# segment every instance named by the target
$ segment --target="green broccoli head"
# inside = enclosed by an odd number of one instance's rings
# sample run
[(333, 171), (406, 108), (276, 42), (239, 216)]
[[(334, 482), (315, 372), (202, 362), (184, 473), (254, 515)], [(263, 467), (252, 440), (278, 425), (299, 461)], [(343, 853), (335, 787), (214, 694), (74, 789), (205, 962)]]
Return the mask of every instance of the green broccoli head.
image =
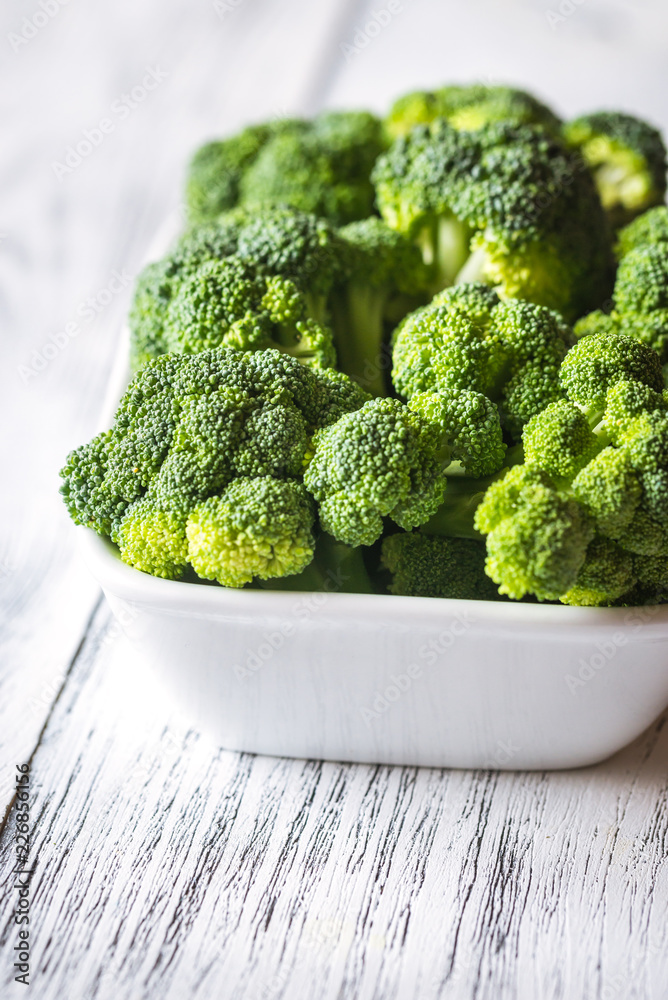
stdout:
[(666, 190), (666, 150), (660, 133), (646, 122), (621, 112), (605, 111), (579, 117), (564, 126), (564, 137), (569, 146), (579, 150), (593, 174), (602, 203), (615, 227), (626, 224), (639, 214), (664, 201)]
[(207, 143), (198, 149), (190, 162), (186, 178), (185, 199), (188, 218), (191, 223), (211, 222), (223, 212), (233, 208), (238, 204), (240, 183), (245, 172), (256, 159), (264, 145), (273, 137), (284, 132), (299, 132), (307, 128), (306, 122), (281, 119), (245, 128), (239, 133), (228, 138)]
[(568, 400), (559, 400), (549, 404), (546, 408), (532, 417), (523, 430), (523, 439), (525, 462), (528, 466), (540, 468), (553, 477), (573, 477), (591, 459), (598, 449), (597, 440), (585, 415), (580, 408)]
[(594, 534), (594, 525), (581, 504), (558, 490), (547, 474), (527, 466), (516, 466), (508, 471), (504, 477), (490, 486), (476, 512), (475, 525), (478, 531), (487, 536), (486, 572), (499, 587), (499, 592), (517, 600), (532, 593), (540, 600), (556, 600), (573, 586), (585, 561), (588, 546)]
[(658, 392), (664, 387), (660, 359), (654, 350), (630, 337), (605, 332), (598, 335), (587, 336), (579, 340), (567, 353), (559, 371), (559, 382), (565, 394), (575, 403), (591, 412), (604, 410), (608, 390), (618, 382), (628, 380), (639, 382)]
[(502, 424), (514, 438), (518, 438), (525, 423), (562, 394), (558, 382), (559, 367), (572, 342), (572, 331), (559, 315), (545, 307), (519, 300), (502, 301), (487, 285), (476, 283), (455, 286), (437, 295), (431, 304), (405, 319), (395, 334), (392, 377), (396, 390), (410, 399), (415, 393), (469, 391), (487, 396), (499, 408)]
[(406, 530), (423, 523), (435, 512), (442, 500), (446, 485), (439, 454), (440, 443), (438, 430), (396, 399), (375, 399), (366, 403), (356, 412), (345, 415), (329, 427), (317, 431), (314, 437), (314, 455), (304, 475), (304, 484), (319, 503), (320, 522), (325, 531), (349, 545), (371, 545), (382, 535), (384, 517), (389, 517)]
[(194, 273), (202, 263), (216, 259), (222, 259), (233, 253), (236, 247), (239, 231), (245, 220), (245, 214), (238, 212), (231, 212), (217, 223), (195, 226), (182, 235), (168, 255), (162, 260), (148, 264), (138, 277), (129, 316), (131, 365), (134, 372), (149, 360), (165, 353), (169, 349), (165, 329), (169, 307), (181, 283)]
[(274, 348), (291, 355), (306, 364), (318, 367), (334, 366), (336, 358), (331, 331), (308, 316), (308, 300), (292, 280), (280, 277), (262, 277), (240, 256), (234, 255), (220, 260), (209, 260), (180, 284), (178, 291), (170, 304), (165, 323), (165, 336), (168, 348), (175, 353), (195, 353), (220, 346), (250, 351)]
[(627, 552), (609, 538), (596, 537), (589, 545), (585, 561), (581, 567), (574, 585), (560, 597), (561, 603), (580, 606), (591, 606), (610, 605), (633, 588), (637, 579), (634, 570), (633, 561), (629, 559)]
[(198, 575), (205, 579), (216, 580), (224, 586), (239, 588), (257, 578), (263, 580), (299, 574), (313, 559), (315, 544), (313, 528), (315, 518), (313, 502), (301, 482), (265, 477), (237, 478), (219, 495), (208, 499), (194, 508), (189, 514), (186, 527), (188, 559)]
[(342, 373), (310, 370), (291, 357), (274, 350), (251, 353), (220, 349), (193, 355), (165, 355), (147, 364), (135, 377), (121, 400), (112, 429), (72, 453), (61, 473), (63, 497), (73, 520), (117, 541), (124, 560), (144, 571), (175, 579), (182, 573), (188, 560), (183, 559), (187, 518), (195, 508), (213, 497), (221, 497), (234, 481), (251, 479), (298, 480), (311, 456), (313, 433), (363, 405), (368, 396)]
[(638, 247), (646, 245), (654, 245), (658, 243), (668, 243), (668, 207), (662, 205), (648, 210), (632, 221), (617, 234), (616, 255), (620, 260), (627, 254)]
[(428, 126), (418, 126), (406, 137), (397, 139), (391, 149), (377, 160), (373, 175), (380, 212), (389, 225), (405, 233), (421, 246), (425, 260), (432, 270), (434, 289), (456, 282), (482, 280), (497, 287), (504, 296), (523, 298), (555, 309), (573, 319), (608, 298), (613, 275), (610, 231), (591, 177), (578, 163), (576, 157), (539, 126), (491, 123), (475, 131), (457, 131), (441, 119)]
[(392, 581), (388, 587), (392, 594), (403, 596), (446, 598), (461, 600), (498, 600), (499, 596), (496, 588), (485, 572), (485, 544), (479, 540), (433, 536), (415, 532), (394, 534), (384, 539), (382, 545), (382, 566), (392, 574)]
[(270, 139), (244, 174), (240, 184), (240, 200), (243, 205), (254, 208), (270, 205), (287, 205), (322, 216), (339, 225), (366, 217), (373, 212), (374, 192), (369, 177), (375, 160), (384, 147), (382, 123), (368, 112), (346, 112), (328, 112), (316, 117), (308, 126), (298, 131), (284, 131)]
[(527, 92), (506, 86), (473, 85), (450, 85), (435, 91), (417, 91), (401, 96), (393, 105), (385, 121), (385, 128), (392, 139), (408, 134), (417, 124), (427, 124), (438, 118), (445, 118), (451, 127), (460, 130), (476, 130), (491, 122), (507, 122), (515, 124), (538, 124), (557, 134), (561, 123), (551, 110)]
[(464, 390), (455, 390), (450, 392), (418, 393), (409, 400), (409, 409), (420, 414), (428, 422), (435, 425), (441, 434), (441, 453), (444, 467), (455, 461), (459, 470), (464, 470), (467, 476), (482, 477), (492, 474), (502, 467), (506, 452), (499, 412), (495, 404), (481, 393)]

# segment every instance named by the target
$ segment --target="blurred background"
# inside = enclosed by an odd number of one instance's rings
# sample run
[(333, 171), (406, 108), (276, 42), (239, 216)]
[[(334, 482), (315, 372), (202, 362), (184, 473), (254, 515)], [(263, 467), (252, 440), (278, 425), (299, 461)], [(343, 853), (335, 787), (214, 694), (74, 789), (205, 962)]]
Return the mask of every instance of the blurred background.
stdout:
[[(75, 640), (96, 592), (73, 556), (74, 531), (57, 496), (57, 472), (67, 451), (92, 435), (134, 281), (158, 228), (170, 217), (178, 218), (185, 164), (198, 144), (261, 118), (313, 113), (323, 107), (366, 107), (382, 112), (402, 91), (452, 82), (510, 83), (529, 88), (564, 116), (604, 107), (635, 112), (668, 131), (668, 4), (663, 0), (330, 0), (121, 0), (113, 3), (55, 0), (23, 0), (1, 5), (0, 98), (3, 114), (0, 172), (0, 331), (3, 353), (0, 394), (4, 406), (0, 546), (0, 595), (5, 612), (3, 642), (12, 644), (12, 683), (25, 685), (43, 652), (32, 633), (47, 632), (54, 663)], [(54, 590), (69, 595), (68, 612), (50, 599)], [(84, 139), (91, 151), (80, 157), (73, 148)]]

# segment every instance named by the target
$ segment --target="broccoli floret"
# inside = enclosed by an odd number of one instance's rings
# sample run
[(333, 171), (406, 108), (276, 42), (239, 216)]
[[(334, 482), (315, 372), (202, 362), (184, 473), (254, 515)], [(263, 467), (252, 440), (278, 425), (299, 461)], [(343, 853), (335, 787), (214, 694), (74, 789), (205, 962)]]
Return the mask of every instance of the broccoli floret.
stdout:
[(653, 206), (663, 203), (666, 192), (666, 150), (660, 133), (646, 122), (621, 112), (604, 111), (579, 117), (564, 126), (564, 137), (569, 146), (579, 150), (593, 174), (600, 197), (614, 227), (627, 224), (636, 216)]
[(487, 536), (486, 572), (499, 587), (499, 592), (517, 600), (528, 594), (533, 594), (540, 600), (555, 600), (573, 586), (584, 563), (588, 546), (594, 535), (594, 524), (578, 502), (558, 491), (547, 475), (529, 466), (516, 466), (488, 489), (475, 515), (475, 528)]
[(396, 391), (410, 399), (417, 393), (432, 392), (450, 393), (465, 390), (485, 395), (500, 411), (502, 425), (517, 439), (526, 421), (562, 394), (558, 381), (559, 366), (573, 340), (571, 329), (558, 314), (545, 307), (519, 300), (500, 301), (495, 292), (483, 284), (457, 285), (436, 296), (432, 303), (403, 320), (394, 338), (392, 378)]
[(632, 560), (628, 559), (628, 554), (613, 541), (606, 538), (595, 538), (588, 547), (585, 560), (579, 572), (573, 587), (560, 596), (560, 601), (565, 604), (584, 606), (596, 606), (614, 603), (620, 597), (632, 589), (636, 582)]
[(434, 290), (456, 282), (482, 280), (496, 287), (503, 296), (522, 298), (557, 309), (568, 319), (576, 318), (609, 297), (613, 275), (611, 238), (607, 222), (590, 174), (580, 169), (575, 156), (538, 126), (492, 123), (474, 131), (457, 131), (440, 119), (427, 126), (417, 126), (407, 137), (397, 139), (391, 149), (377, 160), (373, 175), (381, 214), (389, 224), (420, 244), (425, 261), (431, 267)]
[(256, 578), (264, 579), (288, 576), (300, 573), (312, 560), (315, 546), (313, 502), (301, 483), (291, 480), (281, 480), (269, 477), (235, 479), (219, 496), (210, 498), (193, 509), (189, 515), (186, 527), (189, 560), (200, 578), (216, 580), (226, 587), (240, 587)]
[(628, 252), (620, 261), (614, 291), (615, 312), (623, 332), (651, 346), (659, 355), (663, 363), (668, 361), (668, 241), (655, 244), (643, 244)]
[(438, 118), (445, 118), (450, 126), (459, 130), (476, 130), (489, 123), (502, 121), (517, 124), (539, 124), (556, 134), (559, 130), (561, 123), (551, 110), (527, 92), (509, 87), (474, 84), (462, 86), (450, 85), (435, 91), (417, 91), (402, 96), (393, 105), (385, 122), (386, 131), (392, 139), (406, 135), (416, 125), (429, 123)]
[[(148, 363), (135, 377), (122, 399), (112, 428), (71, 454), (61, 474), (64, 481), (61, 490), (72, 519), (118, 541), (124, 561), (154, 575), (178, 578), (191, 558), (184, 559), (185, 528), (189, 515), (207, 501), (227, 496), (234, 482), (252, 480), (291, 482), (290, 490), (303, 490), (299, 481), (312, 453), (311, 439), (315, 432), (362, 406), (369, 396), (342, 373), (305, 368), (295, 359), (275, 350), (249, 353), (220, 348), (195, 355), (165, 355)], [(242, 571), (239, 563), (229, 567), (230, 579)], [(231, 495), (240, 501), (245, 492), (241, 487)], [(246, 570), (253, 575), (257, 562), (251, 559)], [(272, 488), (268, 484), (262, 496), (270, 497)], [(272, 516), (280, 523), (278, 506)]]
[(165, 323), (165, 337), (169, 350), (178, 353), (194, 353), (220, 346), (242, 350), (255, 351), (275, 348), (292, 355), (304, 363), (318, 367), (334, 366), (336, 358), (331, 330), (319, 324), (308, 315), (308, 301), (293, 281), (279, 277), (262, 277), (241, 256), (234, 255), (221, 260), (209, 260), (182, 282), (169, 307)]
[(318, 502), (321, 527), (340, 541), (352, 545), (371, 545), (382, 535), (384, 517), (388, 516), (401, 527), (409, 529), (426, 521), (442, 502), (446, 481), (440, 458), (440, 434), (438, 429), (396, 399), (376, 399), (366, 403), (356, 412), (345, 415), (330, 427), (317, 431), (314, 437), (314, 455), (304, 475), (304, 484)]
[(384, 377), (386, 367), (384, 351), (386, 325), (395, 322), (422, 301), (427, 282), (426, 270), (417, 247), (402, 234), (392, 229), (376, 216), (349, 224), (338, 232), (342, 242), (341, 273), (331, 298), (331, 309), (339, 367), (375, 396), (386, 396)]
[(294, 354), (306, 363), (323, 367), (335, 364), (335, 353), (328, 323), (328, 294), (341, 269), (345, 246), (328, 222), (295, 210), (275, 208), (248, 215), (243, 209), (228, 213), (214, 225), (198, 226), (186, 233), (166, 259), (148, 268), (139, 282), (131, 315), (132, 344), (135, 370), (149, 359), (166, 351), (195, 352), (220, 344), (242, 350), (259, 350), (276, 347)]
[(478, 477), (486, 476), (500, 469), (503, 464), (506, 452), (498, 407), (483, 394), (466, 390), (453, 390), (448, 392), (420, 393), (413, 396), (409, 402), (409, 409), (420, 414), (430, 423), (436, 425), (442, 433), (442, 461), (452, 474), (456, 462), (457, 472), (464, 470), (467, 476)]
[(240, 182), (240, 203), (250, 208), (272, 205), (289, 205), (324, 217), (339, 225), (369, 216), (373, 212), (374, 193), (370, 178), (371, 170), (377, 157), (385, 147), (382, 123), (369, 112), (328, 112), (318, 116), (305, 129), (280, 132), (266, 143), (253, 163), (245, 172)]
[(188, 565), (188, 545), (185, 532), (186, 520), (181, 512), (167, 509), (163, 510), (153, 497), (144, 496), (128, 507), (114, 535), (122, 560), (135, 568), (152, 575), (168, 579), (180, 579)]
[(639, 216), (632, 222), (620, 231), (617, 236), (616, 255), (620, 260), (627, 254), (638, 247), (646, 245), (654, 245), (658, 243), (668, 243), (668, 209), (665, 204), (651, 209)]
[(235, 207), (238, 203), (240, 182), (245, 172), (255, 160), (263, 147), (272, 137), (285, 132), (299, 133), (307, 128), (307, 123), (296, 120), (281, 119), (248, 127), (232, 137), (207, 143), (198, 149), (191, 160), (186, 178), (185, 199), (187, 213), (190, 223), (211, 222), (223, 212)]
[(619, 381), (629, 380), (639, 382), (658, 392), (663, 388), (662, 368), (658, 355), (649, 347), (628, 336), (605, 333), (583, 337), (567, 352), (559, 372), (559, 382), (564, 392), (570, 399), (588, 412), (602, 414), (608, 390)]
[(239, 231), (245, 219), (244, 213), (233, 212), (217, 223), (198, 226), (187, 231), (164, 259), (149, 264), (140, 274), (137, 281), (129, 317), (131, 365), (134, 372), (150, 359), (165, 353), (168, 349), (165, 327), (169, 307), (181, 283), (194, 273), (202, 263), (215, 259), (222, 259), (235, 251)]
[(469, 539), (443, 537), (414, 532), (395, 534), (385, 538), (382, 544), (382, 566), (392, 574), (392, 581), (389, 587), (390, 592), (395, 595), (473, 600), (498, 600), (499, 596), (496, 588), (485, 572), (485, 542)]
[(631, 339), (605, 333), (578, 341), (562, 362), (559, 380), (568, 398), (553, 401), (527, 423), (523, 433), (523, 457), (515, 450), (505, 458), (510, 470), (485, 479), (459, 480), (457, 493), (447, 492), (442, 507), (420, 531), (427, 533), (470, 537), (475, 531), (488, 537), (486, 572), (500, 587), (500, 592), (518, 600), (526, 595), (573, 604), (614, 604), (633, 592), (639, 578), (638, 557), (668, 554), (668, 530), (664, 527), (668, 510), (668, 403), (660, 389), (660, 363), (651, 350)]

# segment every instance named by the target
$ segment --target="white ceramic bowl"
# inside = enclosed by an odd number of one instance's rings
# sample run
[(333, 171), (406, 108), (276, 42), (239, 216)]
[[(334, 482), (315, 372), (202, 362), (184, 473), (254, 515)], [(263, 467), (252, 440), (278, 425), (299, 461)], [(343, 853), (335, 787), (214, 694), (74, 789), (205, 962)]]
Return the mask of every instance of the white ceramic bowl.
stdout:
[(542, 769), (580, 766), (602, 760), (640, 734), (668, 703), (668, 606), (633, 609), (596, 609), (387, 596), (246, 591), (156, 579), (122, 564), (113, 546), (86, 529), (81, 529), (87, 561), (127, 636), (149, 657), (194, 723), (226, 748), (275, 755), (400, 764), (479, 768)]
[[(541, 769), (581, 766), (602, 760), (637, 737), (668, 704), (668, 606), (631, 609), (598, 609), (387, 596), (246, 591), (157, 579), (124, 565), (112, 545), (83, 527), (81, 533), (85, 557), (126, 634), (150, 659), (196, 725), (226, 748), (267, 754), (380, 763), (476, 768)], [(110, 426), (118, 400), (128, 380), (126, 330), (104, 407), (102, 427)]]

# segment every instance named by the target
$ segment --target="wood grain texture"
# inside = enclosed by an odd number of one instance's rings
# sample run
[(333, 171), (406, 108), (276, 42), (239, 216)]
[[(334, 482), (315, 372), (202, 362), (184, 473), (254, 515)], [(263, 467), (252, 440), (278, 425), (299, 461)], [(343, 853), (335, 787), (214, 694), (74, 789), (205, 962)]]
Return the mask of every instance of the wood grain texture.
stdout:
[[(119, 638), (108, 638), (107, 611), (101, 609), (33, 760), (36, 873), (33, 882), (33, 989), (39, 998), (133, 998), (263, 1000), (499, 998), (662, 1000), (668, 995), (668, 727), (662, 719), (640, 740), (606, 764), (576, 772), (541, 774), (466, 772), (328, 764), (237, 755), (212, 748), (180, 719), (148, 672)], [(0, 950), (13, 943), (11, 892), (0, 903)], [(0, 863), (4, 880), (11, 860), (11, 840), (5, 836)], [(3, 997), (16, 995), (5, 967)]]

